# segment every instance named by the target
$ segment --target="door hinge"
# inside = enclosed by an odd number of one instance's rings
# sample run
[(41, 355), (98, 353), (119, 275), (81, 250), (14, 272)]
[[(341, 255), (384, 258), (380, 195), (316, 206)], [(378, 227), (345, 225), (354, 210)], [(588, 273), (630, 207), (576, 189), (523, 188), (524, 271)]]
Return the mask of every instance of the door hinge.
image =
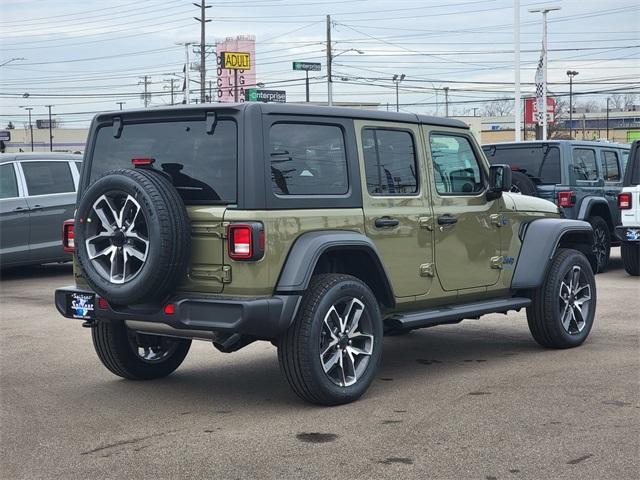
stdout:
[(420, 276), (425, 277), (434, 277), (434, 264), (432, 263), (424, 263), (426, 264), (421, 264), (419, 268), (420, 274)]
[(193, 236), (211, 236), (218, 237), (222, 239), (225, 239), (227, 235), (227, 228), (230, 222), (214, 222), (200, 223), (201, 222), (192, 224), (191, 232)]
[(491, 257), (490, 263), (490, 267), (493, 269), (501, 269), (503, 268), (504, 258), (503, 256), (493, 256), (495, 257)]
[(433, 231), (432, 217), (421, 217), (418, 219), (419, 227), (422, 228), (426, 229), (429, 231)]
[(502, 214), (491, 214), (490, 217), (491, 223), (497, 226), (498, 227), (502, 227), (507, 225), (508, 224), (508, 220), (506, 216)]
[(221, 283), (231, 283), (231, 266), (227, 265), (218, 265), (216, 266), (207, 266), (195, 267), (191, 269), (190, 276), (195, 279), (202, 280), (214, 280)]

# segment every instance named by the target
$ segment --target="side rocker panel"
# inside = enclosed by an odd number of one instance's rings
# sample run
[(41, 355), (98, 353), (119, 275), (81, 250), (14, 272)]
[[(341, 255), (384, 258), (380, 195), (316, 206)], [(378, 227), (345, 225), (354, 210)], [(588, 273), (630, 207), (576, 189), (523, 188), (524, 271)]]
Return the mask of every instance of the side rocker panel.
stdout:
[(542, 284), (549, 261), (553, 256), (563, 236), (570, 234), (577, 234), (586, 239), (585, 243), (592, 243), (592, 228), (590, 224), (584, 221), (553, 218), (544, 218), (533, 221), (528, 224), (524, 233), (524, 238), (512, 281), (511, 287), (513, 290), (535, 288)]

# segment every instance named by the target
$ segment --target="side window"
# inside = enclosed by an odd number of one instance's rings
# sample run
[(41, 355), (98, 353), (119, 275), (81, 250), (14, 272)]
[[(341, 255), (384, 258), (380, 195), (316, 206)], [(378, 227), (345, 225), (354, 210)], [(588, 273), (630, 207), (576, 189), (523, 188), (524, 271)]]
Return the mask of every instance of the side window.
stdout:
[(628, 164), (629, 154), (629, 150), (621, 150), (621, 157), (622, 161), (623, 171), (627, 169), (626, 168)]
[(75, 191), (73, 180), (68, 162), (54, 161), (47, 161), (45, 162), (22, 162), (21, 164), (27, 185), (28, 196), (71, 192)]
[(433, 133), (430, 137), (430, 147), (433, 164), (436, 189), (439, 194), (469, 195), (484, 191), (484, 183), (481, 168), (468, 138), (461, 135)]
[(414, 194), (418, 192), (417, 170), (414, 139), (411, 133), (406, 131), (377, 128), (365, 128), (362, 133), (362, 138), (367, 186), (370, 195), (381, 195), (385, 196)]
[(82, 170), (82, 162), (75, 162), (76, 167), (79, 174), (81, 174)]
[(573, 168), (577, 180), (588, 181), (594, 181), (598, 179), (595, 150), (577, 148), (573, 150)]
[(288, 123), (275, 123), (270, 130), (270, 161), (272, 181), (272, 191), (279, 195), (337, 195), (346, 194), (349, 188), (346, 152), (343, 132), (340, 127), (331, 125)]
[(610, 182), (619, 182), (621, 179), (620, 167), (619, 165), (617, 152), (613, 151), (603, 151), (602, 161), (603, 171), (603, 176), (605, 181)]
[(0, 199), (11, 198), (18, 197), (18, 189), (14, 166), (11, 162), (0, 166)]

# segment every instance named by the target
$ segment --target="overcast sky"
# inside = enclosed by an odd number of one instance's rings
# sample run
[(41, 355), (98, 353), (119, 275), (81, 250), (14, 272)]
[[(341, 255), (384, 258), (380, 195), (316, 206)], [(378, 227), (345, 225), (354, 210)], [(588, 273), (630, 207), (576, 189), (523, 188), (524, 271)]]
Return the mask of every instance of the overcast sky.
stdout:
[[(273, 89), (286, 89), (289, 102), (305, 100), (301, 73), (291, 71), (291, 60), (321, 61), (324, 70), (312, 73), (311, 100), (326, 101), (325, 15), (331, 14), (333, 22), (334, 74), (334, 101), (378, 102), (395, 109), (395, 90), (391, 79), (394, 73), (407, 75), (400, 88), (401, 110), (444, 114), (442, 87), (448, 86), (452, 114), (472, 114), (474, 106), (480, 112), (487, 99), (513, 97), (513, 1), (503, 0), (326, 0), (223, 0), (218, 2), (208, 1), (207, 42), (239, 34), (255, 35), (257, 42), (256, 64), (258, 81)], [(32, 106), (35, 119), (46, 114), (46, 104), (54, 104), (53, 110), (68, 127), (85, 125), (95, 112), (119, 108), (116, 102), (126, 102), (125, 108), (142, 106), (140, 76), (151, 75), (152, 106), (169, 103), (169, 94), (162, 80), (182, 71), (185, 50), (175, 42), (199, 41), (199, 25), (193, 18), (200, 11), (188, 0), (57, 0), (0, 0), (0, 64), (18, 56), (24, 58), (0, 67), (0, 123), (3, 128), (10, 119), (20, 127), (27, 117), (21, 106)], [(574, 92), (621, 91), (640, 93), (640, 3), (636, 0), (562, 0), (551, 3), (563, 8), (549, 14), (549, 90), (561, 94), (568, 92), (566, 69), (578, 70)], [(534, 92), (533, 80), (541, 42), (541, 15), (529, 13), (528, 9), (550, 3), (521, 0), (522, 92)], [(606, 94), (589, 97), (602, 101)]]

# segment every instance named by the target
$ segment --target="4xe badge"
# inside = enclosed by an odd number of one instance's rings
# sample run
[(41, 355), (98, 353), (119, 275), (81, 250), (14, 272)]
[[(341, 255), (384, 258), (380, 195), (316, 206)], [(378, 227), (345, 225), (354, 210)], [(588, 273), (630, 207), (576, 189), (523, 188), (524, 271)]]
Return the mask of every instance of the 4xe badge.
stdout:
[(92, 294), (72, 293), (70, 296), (70, 312), (74, 318), (83, 319), (88, 319), (93, 316), (94, 308), (94, 300), (95, 296)]

